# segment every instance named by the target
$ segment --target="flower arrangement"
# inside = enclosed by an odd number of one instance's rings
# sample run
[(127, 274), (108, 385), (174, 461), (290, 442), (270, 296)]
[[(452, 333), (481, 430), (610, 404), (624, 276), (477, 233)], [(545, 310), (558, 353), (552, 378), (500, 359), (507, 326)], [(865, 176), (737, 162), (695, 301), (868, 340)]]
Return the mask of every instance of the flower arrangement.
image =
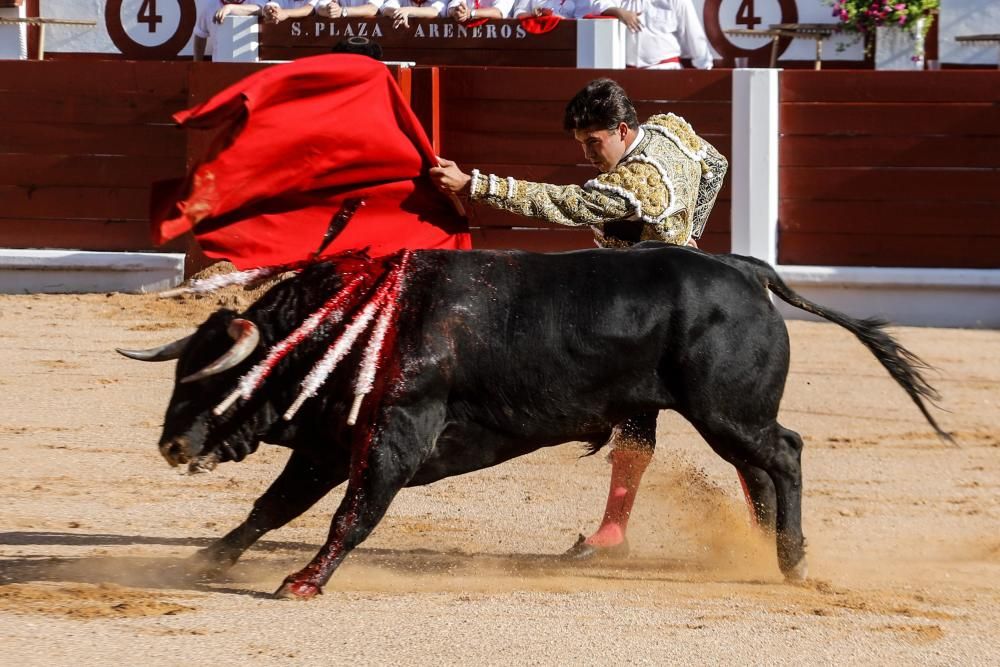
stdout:
[[(877, 27), (897, 27), (915, 33), (922, 44), (931, 26), (932, 16), (939, 8), (940, 0), (826, 0), (833, 8), (832, 15), (840, 20), (841, 30), (858, 33), (860, 38), (873, 35)], [(874, 40), (870, 38), (866, 40), (866, 53), (870, 53)]]

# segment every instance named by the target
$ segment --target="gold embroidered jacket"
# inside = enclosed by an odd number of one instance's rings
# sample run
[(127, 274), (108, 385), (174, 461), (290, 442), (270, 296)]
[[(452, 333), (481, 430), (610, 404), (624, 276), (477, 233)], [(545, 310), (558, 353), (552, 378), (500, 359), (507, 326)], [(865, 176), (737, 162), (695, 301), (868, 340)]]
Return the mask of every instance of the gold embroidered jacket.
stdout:
[(623, 247), (641, 240), (658, 240), (680, 245), (700, 236), (722, 184), (728, 163), (717, 150), (697, 135), (684, 119), (673, 114), (654, 115), (643, 125), (644, 135), (638, 146), (613, 169), (581, 185), (559, 186), (481, 174), (475, 169), (470, 187), (471, 198), (497, 208), (563, 225), (592, 227), (601, 246)]

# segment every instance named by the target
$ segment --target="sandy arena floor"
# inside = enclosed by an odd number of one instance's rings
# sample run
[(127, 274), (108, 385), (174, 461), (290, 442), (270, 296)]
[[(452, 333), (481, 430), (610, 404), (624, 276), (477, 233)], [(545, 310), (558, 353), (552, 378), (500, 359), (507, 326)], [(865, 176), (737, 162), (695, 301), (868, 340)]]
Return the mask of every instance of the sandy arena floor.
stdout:
[(7, 665), (82, 665), (573, 664), (842, 664), (997, 665), (1000, 651), (1000, 331), (898, 329), (900, 340), (939, 369), (933, 380), (944, 396), (939, 421), (957, 436), (958, 447), (939, 442), (908, 399), (856, 340), (833, 325), (792, 322), (793, 362), (781, 420), (806, 438), (804, 512), (812, 581), (801, 588), (782, 584), (772, 550), (749, 531), (734, 473), (676, 415), (660, 418), (660, 446), (639, 497), (632, 530), (633, 557), (619, 564), (559, 566), (542, 557), (567, 549), (580, 531), (596, 527), (610, 470), (602, 457), (579, 459), (580, 446), (570, 444), (428, 488), (404, 490), (370, 540), (337, 572), (322, 597), (305, 604), (268, 599), (285, 575), (306, 563), (326, 534), (337, 491), (293, 525), (266, 537), (223, 581), (203, 585), (184, 576), (184, 558), (239, 522), (282, 465), (287, 452), (268, 446), (241, 464), (225, 464), (209, 475), (183, 476), (165, 464), (155, 449), (174, 364), (141, 364), (116, 356), (113, 346), (146, 347), (186, 334), (215, 301), (163, 302), (147, 296), (0, 296), (0, 342), (4, 363), (0, 427), (0, 663)]

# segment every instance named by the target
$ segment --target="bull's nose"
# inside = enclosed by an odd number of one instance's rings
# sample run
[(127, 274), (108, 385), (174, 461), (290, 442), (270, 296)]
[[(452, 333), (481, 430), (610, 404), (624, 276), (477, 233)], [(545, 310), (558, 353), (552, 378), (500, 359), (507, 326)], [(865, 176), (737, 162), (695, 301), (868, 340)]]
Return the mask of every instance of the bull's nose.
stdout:
[(190, 442), (188, 438), (181, 436), (161, 443), (159, 448), (161, 454), (171, 466), (175, 466), (189, 462), (189, 450)]

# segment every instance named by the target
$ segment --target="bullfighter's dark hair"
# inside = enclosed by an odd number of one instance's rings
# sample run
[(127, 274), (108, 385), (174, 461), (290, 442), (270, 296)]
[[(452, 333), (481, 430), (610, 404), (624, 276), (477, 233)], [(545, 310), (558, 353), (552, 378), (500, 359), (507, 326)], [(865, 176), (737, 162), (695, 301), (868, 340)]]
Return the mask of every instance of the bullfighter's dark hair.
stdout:
[(618, 83), (610, 79), (604, 78), (591, 81), (570, 100), (566, 108), (564, 118), (564, 129), (569, 132), (594, 128), (613, 129), (623, 122), (633, 129), (637, 128), (639, 124), (635, 108), (625, 91)]

